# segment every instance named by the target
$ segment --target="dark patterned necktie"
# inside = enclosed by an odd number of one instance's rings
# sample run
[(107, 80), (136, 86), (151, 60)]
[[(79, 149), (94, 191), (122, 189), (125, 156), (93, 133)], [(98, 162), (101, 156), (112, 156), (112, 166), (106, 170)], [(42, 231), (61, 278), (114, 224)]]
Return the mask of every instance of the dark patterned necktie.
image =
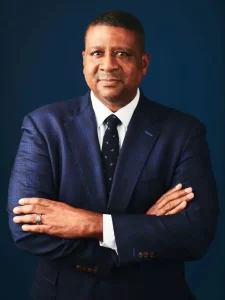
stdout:
[(117, 161), (119, 154), (119, 138), (118, 134), (117, 127), (122, 122), (113, 114), (106, 118), (104, 122), (107, 126), (107, 127), (103, 140), (102, 149), (103, 165), (106, 184), (108, 195), (110, 194), (113, 178), (114, 173)]

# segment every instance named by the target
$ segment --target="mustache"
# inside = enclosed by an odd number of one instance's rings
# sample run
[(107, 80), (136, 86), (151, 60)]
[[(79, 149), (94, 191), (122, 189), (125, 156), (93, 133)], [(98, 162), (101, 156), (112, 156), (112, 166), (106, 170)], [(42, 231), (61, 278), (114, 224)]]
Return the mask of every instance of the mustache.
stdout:
[(124, 81), (124, 76), (122, 74), (114, 73), (110, 73), (102, 72), (97, 75), (97, 80), (117, 80)]

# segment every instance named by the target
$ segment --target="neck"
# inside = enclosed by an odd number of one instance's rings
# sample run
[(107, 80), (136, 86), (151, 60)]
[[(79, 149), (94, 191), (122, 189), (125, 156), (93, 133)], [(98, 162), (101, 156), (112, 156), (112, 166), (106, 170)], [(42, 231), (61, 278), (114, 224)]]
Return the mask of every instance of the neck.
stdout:
[(105, 106), (113, 112), (115, 112), (117, 111), (131, 102), (135, 97), (137, 93), (137, 91), (136, 91), (130, 95), (123, 96), (117, 97), (103, 97), (100, 95), (95, 95), (98, 100), (102, 102)]

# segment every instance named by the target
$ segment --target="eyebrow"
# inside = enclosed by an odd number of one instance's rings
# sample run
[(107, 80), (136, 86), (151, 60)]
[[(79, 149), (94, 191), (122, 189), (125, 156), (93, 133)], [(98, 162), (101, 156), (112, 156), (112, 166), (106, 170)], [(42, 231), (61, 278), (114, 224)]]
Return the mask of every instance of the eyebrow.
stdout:
[[(123, 51), (132, 52), (133, 49), (131, 48), (124, 47), (118, 46), (120, 47), (112, 47), (112, 50), (119, 50)], [(98, 45), (94, 46), (91, 46), (90, 49), (93, 50), (103, 49), (105, 47)]]

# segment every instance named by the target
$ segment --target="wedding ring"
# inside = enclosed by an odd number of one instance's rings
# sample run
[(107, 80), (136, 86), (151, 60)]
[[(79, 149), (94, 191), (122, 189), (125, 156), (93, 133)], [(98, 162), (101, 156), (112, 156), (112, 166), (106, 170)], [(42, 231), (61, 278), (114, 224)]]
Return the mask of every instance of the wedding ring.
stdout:
[(37, 225), (41, 225), (42, 223), (42, 215), (41, 214), (37, 214), (36, 219), (36, 223)]

